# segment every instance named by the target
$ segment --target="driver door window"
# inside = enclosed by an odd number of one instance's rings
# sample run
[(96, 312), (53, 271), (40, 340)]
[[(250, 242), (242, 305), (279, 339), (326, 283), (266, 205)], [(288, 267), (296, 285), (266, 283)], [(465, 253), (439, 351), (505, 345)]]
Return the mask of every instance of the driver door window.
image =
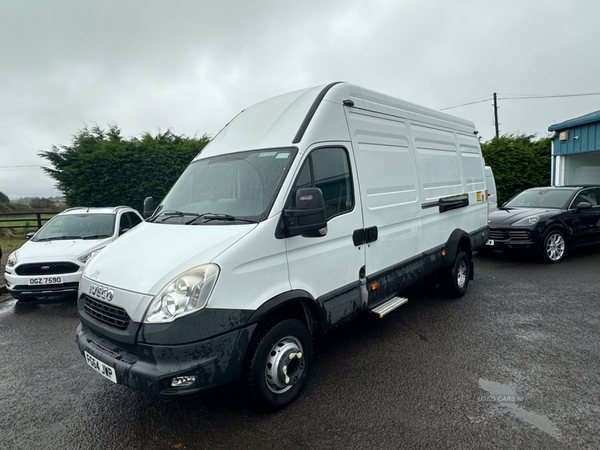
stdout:
[(351, 210), (354, 206), (354, 198), (352, 178), (348, 159), (348, 155), (344, 149), (340, 147), (333, 148), (323, 148), (313, 151), (304, 162), (297, 179), (292, 189), (291, 196), (287, 203), (295, 207), (296, 192), (301, 188), (314, 187), (320, 188), (324, 196), (327, 219)]

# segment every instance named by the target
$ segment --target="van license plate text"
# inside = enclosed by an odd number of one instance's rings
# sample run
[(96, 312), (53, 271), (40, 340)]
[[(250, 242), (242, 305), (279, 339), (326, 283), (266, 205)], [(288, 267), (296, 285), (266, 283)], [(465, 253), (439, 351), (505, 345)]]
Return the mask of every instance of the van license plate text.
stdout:
[(87, 364), (100, 374), (114, 383), (118, 383), (117, 382), (115, 371), (113, 368), (105, 364), (86, 352), (84, 352)]
[(28, 281), (28, 285), (41, 285), (58, 284), (62, 284), (63, 282), (61, 277), (57, 277), (55, 276), (53, 277), (40, 277), (30, 278)]
[(489, 240), (488, 238), (488, 242), (487, 240), (486, 245), (493, 246), (495, 245), (494, 240)]

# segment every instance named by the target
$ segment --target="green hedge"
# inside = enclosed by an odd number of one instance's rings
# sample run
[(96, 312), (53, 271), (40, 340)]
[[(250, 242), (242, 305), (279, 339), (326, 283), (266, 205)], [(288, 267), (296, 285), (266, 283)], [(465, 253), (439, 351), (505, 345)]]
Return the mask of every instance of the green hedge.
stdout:
[(45, 171), (57, 181), (57, 188), (65, 194), (67, 206), (105, 206), (128, 205), (142, 211), (144, 198), (151, 195), (156, 203), (162, 199), (193, 158), (198, 155), (209, 141), (207, 136), (189, 138), (184, 136), (178, 136), (169, 131), (152, 136), (148, 132), (139, 138), (124, 139), (121, 135), (121, 130), (115, 125), (111, 125), (107, 131), (96, 126), (90, 128), (86, 127), (75, 135), (70, 146), (53, 146), (51, 151), (43, 151), (39, 154), (51, 163), (52, 167), (44, 167)]
[(497, 187), (498, 203), (500, 205), (524, 190), (536, 186), (549, 186), (551, 181), (551, 142), (549, 138), (538, 139), (534, 136), (528, 135), (517, 135), (515, 136), (503, 136), (499, 138), (495, 138), (486, 143), (481, 144), (482, 151), (486, 164), (492, 168)]

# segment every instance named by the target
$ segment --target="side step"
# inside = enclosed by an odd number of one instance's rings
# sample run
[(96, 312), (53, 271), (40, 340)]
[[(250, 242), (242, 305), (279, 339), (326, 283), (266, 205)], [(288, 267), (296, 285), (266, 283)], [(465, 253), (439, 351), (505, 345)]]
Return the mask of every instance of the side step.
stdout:
[(371, 309), (371, 313), (379, 316), (380, 318), (394, 310), (408, 301), (408, 299), (403, 297), (394, 297), (389, 300), (375, 308)]

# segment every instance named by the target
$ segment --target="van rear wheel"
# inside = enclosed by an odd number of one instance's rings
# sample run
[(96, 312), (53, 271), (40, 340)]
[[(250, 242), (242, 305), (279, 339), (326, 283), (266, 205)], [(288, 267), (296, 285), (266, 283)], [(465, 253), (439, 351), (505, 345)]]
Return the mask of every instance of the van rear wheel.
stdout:
[(461, 250), (457, 255), (453, 265), (450, 267), (444, 270), (444, 290), (447, 295), (456, 298), (462, 297), (466, 293), (471, 275), (471, 265), (469, 257), (466, 252)]
[(301, 321), (294, 319), (285, 319), (262, 331), (252, 350), (245, 381), (246, 387), (252, 400), (262, 409), (268, 411), (274, 411), (284, 407), (295, 399), (303, 389), (306, 383), (311, 365), (313, 351), (312, 338), (306, 327)]

